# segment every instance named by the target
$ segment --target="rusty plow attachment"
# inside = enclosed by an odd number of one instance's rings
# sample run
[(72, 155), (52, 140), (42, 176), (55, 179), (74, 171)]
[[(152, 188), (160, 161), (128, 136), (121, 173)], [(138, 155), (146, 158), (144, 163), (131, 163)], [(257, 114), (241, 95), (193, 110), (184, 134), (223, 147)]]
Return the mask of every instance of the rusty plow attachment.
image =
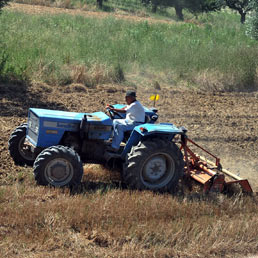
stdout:
[[(183, 151), (185, 163), (185, 177), (193, 179), (203, 185), (204, 192), (206, 193), (210, 191), (217, 192), (223, 192), (227, 189), (229, 185), (238, 184), (241, 186), (243, 192), (248, 193), (253, 193), (252, 189), (247, 179), (243, 179), (227, 170), (222, 168), (220, 163), (220, 159), (202, 147), (197, 144), (185, 135), (181, 135), (181, 150)], [(193, 147), (200, 150), (214, 159), (215, 159), (215, 163), (195, 153), (189, 146)]]

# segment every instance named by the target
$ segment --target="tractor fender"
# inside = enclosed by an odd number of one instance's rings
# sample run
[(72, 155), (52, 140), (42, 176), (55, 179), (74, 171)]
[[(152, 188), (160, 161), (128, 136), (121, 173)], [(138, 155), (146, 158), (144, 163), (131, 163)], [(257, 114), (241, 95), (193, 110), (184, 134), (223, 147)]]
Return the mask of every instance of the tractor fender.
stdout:
[(140, 141), (146, 140), (146, 139), (155, 137), (156, 138), (162, 138), (167, 140), (168, 141), (172, 141), (175, 135), (180, 134), (180, 135), (185, 134), (184, 128), (177, 128), (174, 124), (168, 123), (153, 124), (145, 123), (147, 124), (142, 124), (135, 127), (131, 133), (131, 134), (123, 151), (121, 155), (122, 159), (125, 159), (127, 152), (128, 154), (131, 150), (132, 146), (136, 146)]

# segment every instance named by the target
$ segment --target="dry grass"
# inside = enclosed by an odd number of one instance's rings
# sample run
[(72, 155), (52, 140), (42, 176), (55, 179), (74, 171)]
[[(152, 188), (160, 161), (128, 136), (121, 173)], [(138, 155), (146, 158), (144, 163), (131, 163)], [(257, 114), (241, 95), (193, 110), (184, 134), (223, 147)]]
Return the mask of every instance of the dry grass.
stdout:
[[(94, 87), (100, 84), (110, 83), (117, 82), (124, 80), (123, 73), (122, 69), (117, 67), (113, 68), (112, 67), (108, 68), (106, 65), (94, 63), (89, 66), (82, 64), (81, 65), (77, 64), (65, 64), (62, 68), (59, 74), (53, 73), (51, 74), (50, 72), (53, 61), (47, 64), (45, 64), (40, 61), (38, 63), (38, 67), (37, 71), (33, 74), (34, 82), (41, 82), (45, 81), (49, 83), (54, 85), (81, 84), (88, 87)], [(120, 72), (122, 74), (122, 78), (121, 76)]]
[(258, 70), (257, 68), (252, 82), (249, 84), (244, 85), (244, 83), (238, 80), (238, 77), (236, 73), (231, 73), (225, 74), (215, 70), (211, 70), (207, 69), (196, 74), (193, 79), (193, 82), (197, 85), (202, 89), (204, 90), (219, 91), (244, 91), (247, 89), (252, 89), (253, 87), (257, 87), (258, 83)]
[(54, 1), (48, 0), (15, 0), (17, 1), (13, 1), (15, 2), (23, 4), (39, 5), (46, 6), (51, 6), (53, 2)]
[(107, 83), (112, 82), (112, 72), (109, 71), (104, 65), (96, 64), (88, 68), (84, 65), (71, 65), (65, 70), (70, 71), (70, 77), (72, 82), (75, 83), (80, 83), (90, 87), (92, 87), (102, 83)]
[(18, 3), (27, 4), (35, 5), (48, 6), (62, 8), (72, 8), (73, 5), (72, 4), (71, 0), (59, 0), (55, 1), (51, 0), (15, 0), (14, 2)]
[(26, 186), (26, 182), (0, 188), (0, 215), (1, 219), (0, 226), (0, 256), (5, 257), (41, 257), (45, 256), (80, 257), (194, 257), (222, 256), (235, 257), (258, 252), (258, 231), (257, 205), (252, 198), (239, 196), (232, 198), (221, 196), (216, 196), (192, 198), (175, 197), (168, 195), (159, 195), (149, 192), (133, 192), (117, 189), (106, 191), (98, 189), (89, 193), (70, 195), (68, 190), (53, 189), (40, 187)]

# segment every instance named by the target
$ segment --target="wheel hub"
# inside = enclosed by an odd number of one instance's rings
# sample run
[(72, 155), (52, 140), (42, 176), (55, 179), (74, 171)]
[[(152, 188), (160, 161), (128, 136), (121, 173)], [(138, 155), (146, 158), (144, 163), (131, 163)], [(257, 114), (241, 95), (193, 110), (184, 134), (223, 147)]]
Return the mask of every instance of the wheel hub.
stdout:
[(31, 147), (27, 145), (23, 142), (25, 142), (25, 136), (21, 138), (19, 142), (18, 149), (20, 154), (24, 159), (29, 160), (34, 160), (34, 156), (31, 150)]
[(70, 181), (73, 176), (73, 172), (74, 174), (73, 168), (70, 162), (64, 159), (59, 158), (51, 161), (49, 163), (46, 167), (45, 172), (46, 177), (48, 181), (52, 184), (61, 186), (64, 185)]
[(145, 177), (151, 181), (153, 181), (157, 180), (163, 176), (166, 172), (167, 166), (166, 167), (166, 162), (165, 158), (163, 158), (159, 156), (152, 159), (146, 164), (144, 173)]
[(175, 172), (175, 163), (173, 159), (172, 159), (170, 155), (164, 152), (165, 153), (157, 153), (148, 158), (144, 164), (143, 167), (141, 174), (142, 181), (144, 185), (151, 189), (158, 189), (168, 184), (173, 177)]
[(50, 168), (50, 172), (52, 177), (57, 179), (61, 179), (62, 177), (66, 176), (68, 171), (67, 170), (66, 166), (65, 165), (61, 163), (58, 163), (54, 165)]

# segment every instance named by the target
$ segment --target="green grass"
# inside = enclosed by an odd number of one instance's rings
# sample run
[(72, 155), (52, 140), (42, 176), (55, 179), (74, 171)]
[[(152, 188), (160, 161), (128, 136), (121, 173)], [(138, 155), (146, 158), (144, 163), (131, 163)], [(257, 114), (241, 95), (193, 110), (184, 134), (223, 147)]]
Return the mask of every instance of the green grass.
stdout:
[[(22, 79), (39, 80), (52, 84), (64, 84), (73, 82), (83, 77), (82, 82), (92, 85), (109, 80), (113, 81), (119, 79), (117, 71), (123, 70), (124, 74), (132, 73), (136, 71), (162, 73), (168, 78), (172, 77), (178, 81), (182, 80), (187, 81), (189, 85), (204, 84), (208, 80), (211, 85), (222, 84), (224, 89), (235, 90), (248, 90), (257, 88), (258, 46), (257, 42), (248, 38), (245, 34), (245, 28), (239, 23), (238, 16), (226, 12), (200, 17), (198, 25), (190, 23), (180, 23), (168, 24), (141, 22), (137, 23), (111, 18), (100, 19), (77, 16), (61, 15), (52, 16), (48, 15), (35, 16), (5, 10), (0, 17), (0, 26), (1, 41), (4, 47), (0, 51), (0, 65), (4, 55), (8, 57), (1, 70), (4, 77), (16, 76)], [(91, 77), (91, 83), (88, 82)]]

